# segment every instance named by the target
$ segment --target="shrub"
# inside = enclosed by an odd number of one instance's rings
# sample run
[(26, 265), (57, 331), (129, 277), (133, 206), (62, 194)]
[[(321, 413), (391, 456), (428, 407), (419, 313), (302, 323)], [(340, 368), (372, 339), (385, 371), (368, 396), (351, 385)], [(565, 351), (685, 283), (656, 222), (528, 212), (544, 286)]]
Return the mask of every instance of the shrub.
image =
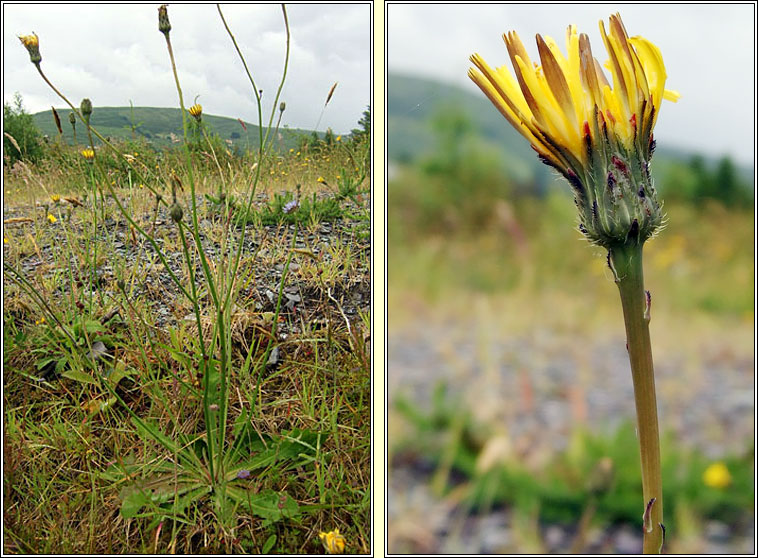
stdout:
[(16, 92), (14, 96), (14, 106), (5, 103), (3, 121), (6, 140), (10, 135), (14, 140), (3, 141), (4, 151), (4, 163), (11, 166), (19, 160), (29, 161), (35, 163), (39, 161), (43, 154), (43, 150), (40, 133), (34, 123), (32, 116), (25, 111), (20, 93)]

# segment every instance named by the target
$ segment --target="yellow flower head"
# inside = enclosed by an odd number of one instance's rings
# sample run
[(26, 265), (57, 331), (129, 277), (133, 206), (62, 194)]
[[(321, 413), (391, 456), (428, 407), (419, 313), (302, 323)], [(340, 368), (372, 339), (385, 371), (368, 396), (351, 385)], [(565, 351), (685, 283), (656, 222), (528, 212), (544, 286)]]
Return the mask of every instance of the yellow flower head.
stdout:
[(477, 53), (470, 57), (474, 65), (468, 74), (514, 128), (530, 142), (542, 161), (559, 171), (572, 186), (580, 214), (580, 231), (592, 242), (606, 247), (625, 242), (641, 242), (653, 235), (663, 221), (663, 213), (650, 177), (648, 165), (655, 147), (652, 133), (663, 98), (676, 102), (680, 94), (665, 89), (666, 72), (660, 50), (644, 37), (628, 37), (619, 13), (610, 17), (608, 33), (602, 20), (600, 30), (609, 58), (606, 67), (612, 76), (610, 82), (593, 54), (587, 34), (578, 34), (576, 26), (570, 25), (566, 33), (567, 55), (563, 54), (553, 38), (537, 35), (536, 40), (541, 64), (531, 61), (518, 35), (512, 31), (503, 36), (515, 74), (506, 67), (492, 68)]
[(60, 201), (60, 197), (58, 194), (54, 194), (50, 196), (52, 202), (57, 203)]
[(37, 66), (41, 61), (41, 55), (39, 51), (39, 40), (37, 35), (33, 33), (32, 35), (19, 36), (19, 39), (24, 47), (26, 48), (30, 56), (30, 60)]
[(48, 214), (47, 217), (48, 221), (52, 224), (53, 224), (58, 221), (57, 220), (56, 217), (51, 214)]
[(198, 121), (200, 121), (202, 116), (202, 106), (199, 104), (195, 104), (189, 108), (189, 113)]
[(518, 35), (512, 31), (503, 36), (515, 73), (515, 79), (506, 66), (493, 69), (477, 53), (470, 57), (477, 69), (471, 68), (468, 75), (482, 90), (511, 124), (530, 141), (537, 152), (552, 161), (566, 164), (566, 152), (574, 159), (587, 162), (587, 150), (584, 145), (584, 137), (589, 134), (595, 142), (604, 125), (629, 148), (633, 147), (633, 141), (647, 141), (656, 122), (662, 99), (676, 101), (680, 96), (677, 92), (664, 90), (666, 73), (660, 51), (654, 44), (642, 37), (629, 38), (620, 17), (617, 13), (610, 17), (610, 34), (606, 33), (604, 23), (600, 21), (600, 30), (610, 59), (606, 65), (612, 76), (612, 87), (593, 54), (586, 34), (578, 35), (576, 27), (572, 25), (567, 29), (567, 57), (562, 53), (554, 39), (536, 35), (541, 64), (532, 63)]
[(317, 179), (317, 182), (324, 184), (326, 184), (326, 180), (321, 176), (320, 175)]
[(334, 531), (327, 532), (321, 532), (319, 536), (325, 549), (328, 554), (340, 554), (344, 553), (346, 542), (346, 538), (339, 533), (339, 529), (335, 529)]
[(23, 45), (28, 48), (31, 47), (39, 47), (39, 42), (38, 37), (35, 33), (31, 35), (19, 36), (19, 38)]
[(340, 142), (342, 137), (341, 135), (338, 135), (335, 140), (335, 141)]
[(731, 475), (726, 465), (722, 462), (717, 462), (710, 465), (703, 473), (703, 481), (706, 486), (719, 489), (725, 488), (731, 484)]
[(91, 149), (85, 149), (81, 151), (81, 154), (86, 160), (91, 161), (93, 160), (95, 155), (93, 150)]

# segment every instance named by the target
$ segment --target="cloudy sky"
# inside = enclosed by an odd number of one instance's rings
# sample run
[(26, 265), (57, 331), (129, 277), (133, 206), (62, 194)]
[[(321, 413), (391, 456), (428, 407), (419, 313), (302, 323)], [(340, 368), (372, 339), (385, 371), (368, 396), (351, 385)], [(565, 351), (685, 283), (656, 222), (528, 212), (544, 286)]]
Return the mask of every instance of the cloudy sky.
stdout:
[[(492, 66), (510, 65), (502, 34), (510, 30), (517, 31), (533, 60), (538, 59), (535, 37), (537, 33), (553, 37), (565, 51), (565, 31), (568, 24), (575, 23), (580, 31), (588, 34), (596, 57), (603, 63), (607, 59), (598, 27), (599, 19), (607, 21), (610, 14), (620, 12), (629, 35), (642, 35), (654, 42), (661, 50), (668, 74), (667, 88), (678, 90), (682, 96), (677, 104), (665, 102), (655, 130), (659, 143), (717, 155), (730, 154), (741, 163), (754, 165), (755, 113), (755, 13), (753, 4), (686, 5), (628, 4), (619, 3), (611, 5), (599, 4), (464, 5), (460, 4), (432, 5), (388, 4), (388, 70), (456, 83), (477, 94), (482, 94), (467, 76), (469, 54), (477, 52)], [(493, 119), (499, 114), (493, 109)]]
[[(170, 67), (165, 40), (158, 30), (157, 3), (123, 5), (3, 4), (3, 46), (4, 102), (9, 102), (16, 91), (21, 93), (28, 113), (64, 106), (38, 74), (16, 35), (36, 33), (39, 37), (43, 69), (50, 80), (76, 105), (84, 97), (91, 98), (95, 106), (128, 106), (130, 99), (135, 106), (178, 107), (178, 97)], [(329, 127), (339, 134), (352, 130), (371, 101), (371, 4), (294, 4), (286, 5), (292, 38), (288, 73), (281, 99), (288, 104), (281, 123), (294, 128), (315, 128), (333, 82), (339, 82), (317, 128), (322, 131)], [(206, 113), (258, 122), (255, 99), (241, 63), (214, 4), (171, 4), (168, 9), (172, 26), (171, 37), (185, 104), (190, 105), (197, 94)], [(263, 88), (264, 109), (270, 110), (283, 69), (286, 41), (281, 4), (221, 4), (224, 16), (239, 44), (258, 88)]]

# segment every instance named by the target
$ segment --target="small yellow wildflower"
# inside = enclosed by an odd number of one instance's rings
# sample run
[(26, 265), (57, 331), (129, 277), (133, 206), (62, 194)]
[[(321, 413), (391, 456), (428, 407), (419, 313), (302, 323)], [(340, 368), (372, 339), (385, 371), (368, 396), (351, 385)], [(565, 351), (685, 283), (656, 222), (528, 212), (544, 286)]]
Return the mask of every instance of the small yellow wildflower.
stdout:
[(89, 161), (93, 160), (95, 155), (93, 150), (91, 149), (85, 149), (81, 151), (81, 155), (87, 160)]
[(289, 151), (291, 153), (295, 152), (294, 151), (294, 148), (290, 148)]
[(321, 176), (319, 176), (317, 180), (317, 182), (324, 184), (326, 184), (326, 180)]
[(723, 462), (718, 462), (710, 465), (703, 473), (703, 481), (705, 485), (712, 488), (723, 489), (730, 485), (732, 480), (729, 470)]
[(47, 218), (50, 223), (53, 224), (57, 221), (56, 216), (55, 218), (52, 214), (48, 214)]
[(41, 317), (37, 320), (35, 320), (35, 325), (40, 325), (45, 323), (45, 318), (43, 317), (45, 316)]
[(39, 42), (37, 34), (31, 34), (33, 35), (19, 36), (20, 40), (25, 47), (39, 47)]
[(341, 135), (338, 135), (335, 140), (335, 141), (340, 142), (342, 137)]
[(9, 242), (8, 238), (6, 237), (4, 237), (4, 244), (8, 244)]
[(52, 202), (57, 203), (60, 201), (60, 197), (58, 194), (54, 194), (50, 196)]
[(141, 183), (137, 186), (141, 189), (145, 188), (144, 187), (144, 184)]
[(202, 116), (202, 106), (199, 104), (195, 104), (189, 108), (189, 113), (198, 121), (200, 121)]
[(346, 542), (345, 537), (339, 533), (339, 529), (335, 529), (334, 531), (327, 532), (321, 532), (319, 535), (323, 545), (328, 554), (340, 554), (344, 553)]

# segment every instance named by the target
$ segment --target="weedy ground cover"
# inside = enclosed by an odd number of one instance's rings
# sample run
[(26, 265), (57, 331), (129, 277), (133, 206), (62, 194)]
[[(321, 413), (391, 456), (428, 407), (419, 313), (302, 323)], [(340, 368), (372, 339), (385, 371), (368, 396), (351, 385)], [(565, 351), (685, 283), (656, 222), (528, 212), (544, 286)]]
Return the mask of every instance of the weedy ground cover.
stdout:
[[(147, 144), (94, 144), (89, 115), (96, 109), (86, 98), (78, 110), (61, 94), (91, 147), (81, 150), (56, 141), (38, 166), (21, 162), (5, 170), (4, 245), (4, 451), (5, 539), (7, 552), (92, 553), (196, 552), (305, 553), (321, 551), (322, 544), (359, 553), (370, 550), (370, 199), (368, 134), (328, 142), (308, 142), (302, 151), (278, 152), (269, 148), (275, 113), (261, 125), (257, 149), (239, 158), (228, 152), (202, 124), (202, 106), (184, 107), (170, 40), (170, 25), (165, 6), (159, 10), (159, 29), (165, 36), (186, 126), (183, 149), (156, 152)], [(21, 38), (44, 81), (36, 36)]]

